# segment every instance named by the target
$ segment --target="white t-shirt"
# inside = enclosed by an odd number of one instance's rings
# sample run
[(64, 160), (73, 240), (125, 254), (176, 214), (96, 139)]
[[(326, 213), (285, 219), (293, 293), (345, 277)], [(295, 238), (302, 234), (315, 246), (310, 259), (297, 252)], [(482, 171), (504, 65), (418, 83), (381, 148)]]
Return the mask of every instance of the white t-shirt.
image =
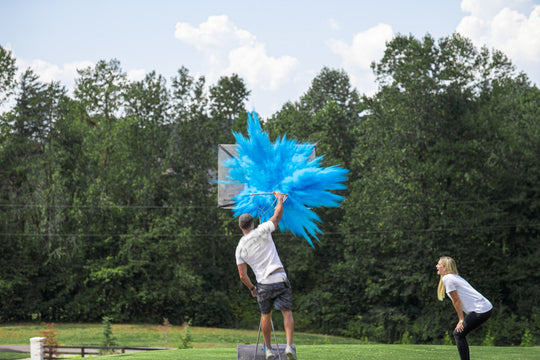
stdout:
[(463, 311), (467, 314), (471, 312), (484, 313), (492, 309), (492, 305), (487, 298), (482, 295), (470, 285), (467, 281), (457, 274), (448, 274), (443, 276), (442, 280), (448, 295), (451, 299), (450, 292), (455, 290), (460, 300)]
[(275, 230), (274, 222), (268, 221), (261, 224), (240, 239), (235, 252), (237, 266), (245, 262), (250, 266), (254, 273), (259, 284), (272, 273), (276, 269), (283, 267), (277, 252), (275, 245), (271, 236), (271, 232)]

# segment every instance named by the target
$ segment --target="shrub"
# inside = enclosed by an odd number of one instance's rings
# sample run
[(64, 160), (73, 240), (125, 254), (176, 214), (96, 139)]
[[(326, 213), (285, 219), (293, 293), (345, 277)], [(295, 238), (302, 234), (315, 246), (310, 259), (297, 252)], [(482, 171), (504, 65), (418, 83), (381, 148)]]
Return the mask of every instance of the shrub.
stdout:
[(533, 336), (532, 335), (529, 329), (526, 329), (521, 339), (520, 347), (530, 347), (534, 346)]
[(103, 327), (103, 338), (102, 347), (105, 347), (105, 349), (100, 349), (100, 355), (116, 353), (113, 347), (118, 346), (117, 339), (113, 336), (112, 327), (112, 318), (108, 316), (104, 316), (102, 321)]
[(408, 331), (406, 330), (403, 334), (401, 340), (401, 344), (402, 344), (406, 345), (411, 344), (411, 338), (412, 338)]
[(51, 359), (56, 358), (57, 354), (57, 349), (59, 345), (57, 338), (58, 332), (55, 327), (55, 323), (44, 323), (47, 329), (39, 333), (45, 338), (44, 344), (45, 348), (45, 359)]
[[(516, 315), (505, 308), (504, 308), (496, 315), (499, 315), (488, 320), (488, 324), (491, 323), (489, 328), (493, 329), (492, 334), (496, 345), (519, 345), (524, 329), (528, 324)], [(509, 313), (504, 314), (507, 310)]]
[(454, 345), (453, 341), (448, 332), (447, 330), (443, 339), (443, 345)]
[(483, 346), (494, 346), (494, 338), (491, 333), (491, 329), (490, 328), (486, 334), (485, 338), (482, 343)]
[(181, 349), (187, 349), (192, 347), (191, 343), (192, 339), (192, 337), (190, 327), (192, 323), (191, 318), (186, 325), (184, 330), (184, 334), (181, 335), (181, 343), (178, 348)]

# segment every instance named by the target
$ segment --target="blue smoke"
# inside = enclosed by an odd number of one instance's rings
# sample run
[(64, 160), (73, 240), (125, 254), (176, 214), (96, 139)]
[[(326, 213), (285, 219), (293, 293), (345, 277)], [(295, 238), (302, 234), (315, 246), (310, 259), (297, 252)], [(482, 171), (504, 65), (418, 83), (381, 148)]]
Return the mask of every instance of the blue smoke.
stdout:
[(236, 139), (237, 156), (224, 161), (222, 165), (229, 168), (229, 181), (244, 184), (244, 189), (233, 198), (235, 205), (233, 209), (235, 217), (247, 212), (265, 222), (273, 215), (276, 202), (275, 195), (250, 195), (255, 193), (279, 191), (288, 195), (284, 208), (283, 216), (279, 224), (281, 231), (289, 231), (295, 235), (304, 237), (312, 247), (312, 238), (318, 239), (318, 234), (323, 234), (316, 224), (322, 221), (312, 209), (320, 207), (339, 207), (344, 197), (330, 192), (332, 190), (341, 190), (346, 189), (345, 183), (349, 170), (336, 166), (321, 168), (322, 155), (312, 160), (310, 156), (314, 149), (314, 144), (302, 143), (279, 136), (273, 144), (267, 134), (263, 132), (257, 115), (255, 112), (249, 114), (247, 138), (240, 133), (233, 132)]

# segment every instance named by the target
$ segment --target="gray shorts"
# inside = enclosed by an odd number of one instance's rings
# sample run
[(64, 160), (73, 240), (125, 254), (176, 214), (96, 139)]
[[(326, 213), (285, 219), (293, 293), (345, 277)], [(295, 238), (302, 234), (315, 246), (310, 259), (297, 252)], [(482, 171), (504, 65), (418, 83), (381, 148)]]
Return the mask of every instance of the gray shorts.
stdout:
[(274, 306), (278, 310), (292, 310), (292, 289), (288, 280), (285, 282), (281, 282), (269, 284), (257, 284), (257, 298), (259, 305), (262, 314), (269, 314)]

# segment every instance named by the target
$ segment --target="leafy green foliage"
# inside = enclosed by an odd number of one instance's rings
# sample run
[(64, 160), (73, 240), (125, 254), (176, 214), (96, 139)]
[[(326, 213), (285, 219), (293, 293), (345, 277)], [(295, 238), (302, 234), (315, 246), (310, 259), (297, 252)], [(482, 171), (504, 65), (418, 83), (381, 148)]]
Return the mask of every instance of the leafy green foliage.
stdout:
[(193, 337), (192, 339), (191, 329), (191, 325), (192, 323), (191, 318), (186, 324), (184, 329), (184, 333), (182, 334), (180, 338), (181, 342), (179, 346), (177, 347), (180, 349), (188, 349), (193, 347), (192, 345)]
[(12, 94), (16, 84), (15, 75), (17, 69), (15, 63), (16, 62), (10, 50), (5, 49), (4, 47), (0, 46), (0, 105), (5, 100)]
[[(534, 194), (526, 200), (509, 187), (502, 184), (501, 173), (509, 176), (507, 185), (521, 183), (523, 173), (534, 164), (502, 165), (506, 150), (525, 156), (526, 152), (510, 145), (516, 132), (507, 132), (511, 118), (504, 119), (506, 111), (487, 113), (484, 109), (502, 106), (500, 83), (508, 84), (506, 89), (521, 88), (532, 94), (537, 93), (519, 77), (510, 80), (511, 68), (497, 52), (490, 58), (484, 50), (479, 55), (469, 42), (457, 35), (440, 41), (439, 46), (428, 36), (422, 42), (410, 37), (398, 37), (390, 42), (381, 63), (374, 65), (375, 73), (384, 86), (373, 98), (365, 98), (370, 114), (359, 128), (361, 136), (353, 164), (353, 173), (362, 174), (351, 183), (351, 194), (345, 203), (345, 221), (342, 228), (348, 235), (345, 240), (347, 257), (342, 268), (361, 282), (350, 296), (361, 299), (360, 304), (351, 315), (362, 314), (366, 326), (361, 335), (376, 336), (377, 325), (383, 326), (387, 339), (394, 339), (411, 318), (419, 326), (426, 310), (431, 312), (432, 332), (442, 334), (443, 314), (447, 313), (434, 299), (436, 283), (434, 265), (440, 256), (450, 254), (461, 264), (460, 271), (491, 300), (512, 296), (512, 292), (504, 292), (496, 283), (502, 278), (508, 279), (509, 273), (516, 264), (516, 251), (506, 252), (509, 244), (526, 247), (530, 254), (537, 253), (538, 247), (532, 246), (538, 230), (533, 218), (539, 214), (514, 220), (517, 214), (510, 209), (516, 202), (537, 203), (538, 197)], [(418, 341), (433, 341), (422, 326), (416, 327), (420, 332), (411, 332)], [(528, 240), (518, 240), (520, 224), (527, 224)], [(528, 119), (530, 114), (526, 109), (515, 118)], [(505, 166), (516, 166), (513, 172), (505, 172)], [(458, 57), (457, 63), (453, 53), (469, 54)], [(491, 292), (496, 288), (503, 292)], [(527, 255), (519, 260), (526, 261)]]
[(521, 339), (520, 347), (530, 347), (534, 346), (534, 343), (532, 335), (529, 329), (526, 329)]
[(112, 327), (112, 317), (104, 316), (102, 321), (103, 329), (103, 338), (101, 346), (105, 348), (100, 349), (100, 355), (113, 353), (115, 352), (114, 347), (118, 346), (117, 339), (113, 334)]

